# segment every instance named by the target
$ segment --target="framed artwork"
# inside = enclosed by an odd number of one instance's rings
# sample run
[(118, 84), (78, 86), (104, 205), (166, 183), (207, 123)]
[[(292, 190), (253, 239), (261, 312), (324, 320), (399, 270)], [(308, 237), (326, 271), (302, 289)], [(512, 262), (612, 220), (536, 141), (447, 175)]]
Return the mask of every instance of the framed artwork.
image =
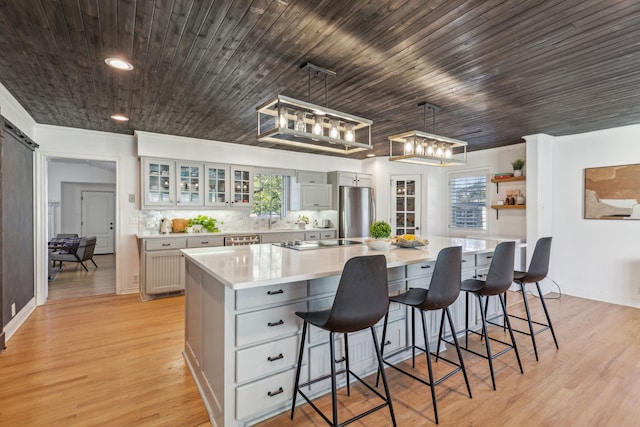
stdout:
[(630, 219), (640, 220), (640, 164), (623, 165), (591, 168), (585, 168), (584, 201), (584, 219), (611, 219), (615, 220)]

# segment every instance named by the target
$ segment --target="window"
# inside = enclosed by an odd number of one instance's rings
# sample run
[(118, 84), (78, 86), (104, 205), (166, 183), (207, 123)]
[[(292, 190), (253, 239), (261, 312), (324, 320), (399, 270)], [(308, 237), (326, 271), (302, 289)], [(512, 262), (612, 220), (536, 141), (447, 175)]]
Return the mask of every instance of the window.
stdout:
[(282, 217), (286, 215), (285, 198), (285, 183), (287, 179), (282, 175), (255, 173), (254, 176), (254, 190), (253, 205), (251, 214), (261, 217)]
[(450, 227), (477, 230), (486, 230), (487, 201), (487, 175), (482, 175), (475, 173), (452, 175), (450, 181)]

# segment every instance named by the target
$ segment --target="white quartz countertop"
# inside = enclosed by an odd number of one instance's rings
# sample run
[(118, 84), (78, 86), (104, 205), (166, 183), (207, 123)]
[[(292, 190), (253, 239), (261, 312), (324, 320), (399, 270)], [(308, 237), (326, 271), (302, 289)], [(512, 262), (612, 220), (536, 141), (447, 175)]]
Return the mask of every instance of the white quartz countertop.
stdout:
[(138, 233), (136, 238), (141, 239), (169, 238), (186, 237), (211, 236), (237, 236), (261, 234), (284, 233), (305, 232), (328, 231), (336, 231), (335, 227), (331, 228), (309, 228), (301, 229), (297, 228), (287, 229), (269, 229), (247, 230), (226, 230), (214, 233), (205, 232), (197, 233), (171, 233), (167, 234), (155, 233)]
[(227, 247), (183, 249), (181, 251), (186, 257), (219, 281), (234, 290), (291, 282), (338, 275), (342, 273), (343, 267), (347, 260), (356, 256), (379, 254), (386, 255), (388, 268), (430, 261), (434, 261), (441, 249), (451, 246), (462, 246), (464, 255), (493, 251), (500, 241), (494, 240), (457, 238), (435, 236), (428, 238), (429, 245), (417, 248), (398, 248), (394, 246), (388, 251), (372, 251), (364, 244), (299, 251), (270, 244)]

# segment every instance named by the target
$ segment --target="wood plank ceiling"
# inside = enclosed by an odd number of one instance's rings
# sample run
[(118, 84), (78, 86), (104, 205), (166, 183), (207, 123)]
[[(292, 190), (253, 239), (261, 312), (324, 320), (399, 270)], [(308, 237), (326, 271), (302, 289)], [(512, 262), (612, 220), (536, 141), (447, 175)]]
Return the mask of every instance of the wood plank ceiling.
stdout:
[[(256, 142), (256, 107), (277, 93), (323, 105), (325, 88), (321, 79), (314, 80), (309, 98), (307, 73), (298, 67), (306, 61), (337, 71), (337, 77), (330, 80), (328, 102), (331, 108), (373, 120), (374, 153), (388, 156), (388, 135), (424, 127), (420, 100), (442, 106), (435, 119), (435, 133), (468, 141), (471, 151), (520, 142), (522, 136), (539, 132), (561, 135), (640, 123), (640, 1), (631, 0), (224, 0), (7, 0), (0, 2), (0, 81), (39, 123), (130, 134), (139, 130), (252, 145), (273, 146)], [(129, 73), (107, 68), (103, 59), (114, 55), (129, 59), (136, 68)], [(132, 119), (123, 125), (108, 118), (119, 111)], [(361, 159), (365, 152), (352, 155)]]

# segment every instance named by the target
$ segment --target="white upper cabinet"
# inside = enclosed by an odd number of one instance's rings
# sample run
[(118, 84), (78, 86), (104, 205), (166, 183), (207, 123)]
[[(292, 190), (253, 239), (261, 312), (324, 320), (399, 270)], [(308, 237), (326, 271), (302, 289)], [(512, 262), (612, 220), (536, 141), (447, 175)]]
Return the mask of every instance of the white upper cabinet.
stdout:
[(202, 187), (203, 165), (199, 163), (176, 162), (176, 175), (177, 185), (176, 190), (177, 198), (176, 207), (182, 207), (203, 206), (203, 191)]
[(175, 163), (173, 162), (160, 159), (154, 159), (146, 158), (142, 160), (142, 177), (143, 207), (166, 207), (175, 206)]
[(296, 182), (300, 184), (327, 184), (327, 179), (326, 172), (310, 171), (300, 170), (296, 170)]
[(142, 209), (165, 207), (181, 208), (208, 207), (227, 207), (251, 209), (253, 201), (253, 169), (248, 167), (223, 164), (188, 162), (177, 162), (164, 159), (142, 158), (141, 174), (142, 192)]
[(230, 172), (230, 168), (229, 165), (223, 164), (205, 164), (204, 168), (205, 184), (205, 206), (222, 207), (226, 207), (230, 206), (230, 191), (231, 185), (229, 176)]
[(330, 184), (301, 184), (292, 182), (290, 185), (290, 210), (322, 210), (331, 209), (332, 197), (331, 198), (332, 189)]
[(372, 175), (352, 172), (345, 172), (337, 171), (335, 172), (330, 172), (328, 175), (328, 181), (332, 184), (338, 186), (350, 186), (369, 187), (373, 187), (373, 179)]

